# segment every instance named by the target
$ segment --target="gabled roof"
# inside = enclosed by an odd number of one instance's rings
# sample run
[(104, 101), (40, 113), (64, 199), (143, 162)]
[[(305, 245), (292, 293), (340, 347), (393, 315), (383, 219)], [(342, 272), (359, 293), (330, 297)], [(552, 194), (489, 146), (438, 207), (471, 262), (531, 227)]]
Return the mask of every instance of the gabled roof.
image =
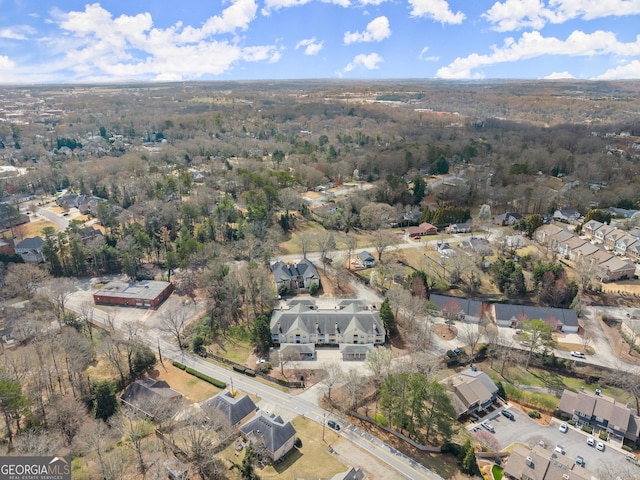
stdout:
[(364, 251), (357, 254), (358, 258), (364, 262), (366, 261), (370, 262), (375, 260), (373, 256), (367, 251)]
[[(486, 373), (479, 371), (475, 371), (468, 369), (448, 377), (441, 382), (446, 386), (447, 390), (453, 394), (458, 399), (453, 402), (458, 414), (462, 414), (472, 405), (478, 405), (488, 401), (497, 393), (498, 388)], [(465, 406), (463, 410), (459, 410), (461, 405)]]
[(285, 423), (281, 417), (262, 411), (258, 411), (254, 417), (240, 427), (241, 432), (248, 436), (253, 435), (263, 439), (265, 448), (273, 454), (295, 436), (295, 430), (289, 421)]
[(333, 309), (316, 309), (314, 305), (299, 303), (295, 304), (288, 309), (274, 310), (271, 318), (270, 325), (272, 334), (282, 334), (286, 335), (290, 332), (300, 331), (304, 333), (341, 334), (358, 329), (364, 333), (372, 335), (384, 334), (385, 330), (377, 310), (369, 310), (361, 301), (343, 301)]
[(31, 237), (26, 238), (20, 242), (15, 246), (16, 249), (35, 250), (41, 249), (45, 242), (41, 237), (37, 236)]
[(138, 406), (143, 409), (148, 405), (152, 405), (154, 401), (176, 399), (182, 397), (180, 393), (172, 389), (167, 382), (150, 378), (144, 378), (136, 381), (127, 388), (122, 395), (121, 399), (132, 405)]
[(201, 404), (202, 407), (210, 406), (221, 412), (227, 420), (229, 426), (235, 426), (243, 419), (256, 410), (256, 406), (249, 396), (235, 397), (228, 391), (224, 392), (221, 392)]
[(596, 220), (590, 220), (584, 224), (582, 228), (584, 231), (584, 229), (588, 229), (592, 231), (593, 232), (605, 224)]
[(314, 265), (308, 259), (301, 259), (298, 263), (290, 264), (279, 261), (276, 262), (272, 265), (272, 269), (274, 276), (276, 282), (287, 282), (293, 279), (300, 277), (307, 279), (319, 279), (318, 273)]

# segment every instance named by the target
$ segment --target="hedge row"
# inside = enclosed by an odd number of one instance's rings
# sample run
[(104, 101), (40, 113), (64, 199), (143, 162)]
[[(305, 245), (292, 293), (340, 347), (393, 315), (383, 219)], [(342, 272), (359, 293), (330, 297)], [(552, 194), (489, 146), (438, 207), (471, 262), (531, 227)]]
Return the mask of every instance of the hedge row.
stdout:
[(225, 382), (221, 381), (202, 373), (176, 361), (173, 361), (173, 365), (178, 368), (185, 371), (190, 374), (217, 387), (224, 390), (227, 386)]

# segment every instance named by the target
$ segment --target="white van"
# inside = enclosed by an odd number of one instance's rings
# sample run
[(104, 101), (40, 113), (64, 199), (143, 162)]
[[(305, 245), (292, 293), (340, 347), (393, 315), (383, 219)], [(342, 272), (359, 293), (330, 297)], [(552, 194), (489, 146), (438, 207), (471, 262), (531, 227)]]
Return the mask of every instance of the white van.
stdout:
[(596, 445), (595, 444), (595, 442), (594, 437), (590, 436), (588, 436), (586, 441), (587, 445), (592, 446)]

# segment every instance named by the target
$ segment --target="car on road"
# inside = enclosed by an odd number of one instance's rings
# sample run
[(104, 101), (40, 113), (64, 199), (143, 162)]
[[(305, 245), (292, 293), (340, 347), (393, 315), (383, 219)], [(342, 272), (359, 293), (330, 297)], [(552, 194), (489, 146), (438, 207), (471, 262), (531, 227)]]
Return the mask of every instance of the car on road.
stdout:
[(340, 427), (335, 421), (329, 420), (327, 423), (328, 426), (333, 429), (337, 431), (340, 431)]
[(483, 427), (490, 432), (495, 433), (495, 428), (489, 423), (485, 421), (481, 423), (482, 427)]
[(513, 413), (507, 410), (504, 410), (504, 408), (501, 412), (502, 415), (512, 421), (515, 421), (515, 417)]
[(586, 355), (584, 353), (575, 351), (571, 351), (571, 356), (574, 357), (584, 359), (586, 359)]
[(561, 423), (559, 427), (559, 431), (562, 433), (566, 433), (568, 430), (568, 425), (564, 422), (562, 423)]
[(594, 437), (590, 436), (588, 436), (586, 441), (587, 445), (592, 446), (596, 445), (595, 444), (595, 442)]
[(565, 454), (565, 450), (563, 446), (559, 444), (555, 446), (554, 452), (563, 455)]
[(582, 456), (577, 456), (576, 461), (575, 459), (575, 464), (584, 468), (585, 464), (584, 460)]
[(596, 449), (600, 451), (604, 452), (605, 448), (605, 446), (603, 442), (602, 441), (598, 441), (596, 445)]

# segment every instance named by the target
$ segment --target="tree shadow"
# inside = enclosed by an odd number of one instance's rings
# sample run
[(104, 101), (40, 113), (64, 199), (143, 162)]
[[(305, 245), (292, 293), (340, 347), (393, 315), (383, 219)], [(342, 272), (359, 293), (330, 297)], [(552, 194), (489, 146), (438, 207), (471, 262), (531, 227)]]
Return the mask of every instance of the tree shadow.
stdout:
[(273, 466), (277, 473), (280, 475), (286, 471), (289, 468), (296, 462), (302, 458), (303, 454), (301, 451), (296, 448), (294, 448), (288, 452), (285, 457), (283, 461)]

